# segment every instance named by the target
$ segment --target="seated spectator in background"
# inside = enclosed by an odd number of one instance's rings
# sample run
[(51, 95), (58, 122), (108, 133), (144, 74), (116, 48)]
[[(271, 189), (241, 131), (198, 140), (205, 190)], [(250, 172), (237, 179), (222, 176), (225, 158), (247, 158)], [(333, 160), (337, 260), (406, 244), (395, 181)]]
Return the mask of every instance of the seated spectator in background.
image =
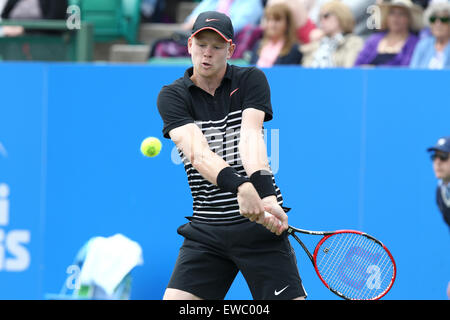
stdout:
[(186, 19), (182, 29), (189, 31), (192, 29), (195, 20), (200, 13), (206, 11), (219, 11), (229, 16), (232, 22), (234, 29), (234, 33), (237, 34), (247, 25), (258, 25), (263, 13), (263, 6), (261, 0), (202, 0), (199, 4)]
[(431, 3), (425, 12), (424, 19), (425, 25), (430, 27), (431, 32), (431, 36), (423, 38), (420, 40), (415, 49), (413, 55), (410, 65), (413, 68), (437, 69), (450, 68), (450, 2), (446, 1), (446, 2)]
[(367, 39), (364, 46), (357, 59), (355, 65), (390, 66), (409, 66), (414, 49), (418, 41), (416, 33), (422, 28), (422, 11), (421, 7), (412, 3), (411, 0), (394, 0), (389, 2), (384, 2), (379, 5), (381, 10), (381, 29), (385, 31), (374, 34)]
[(338, 0), (334, 0), (324, 4), (320, 10), (320, 28), (323, 34), (322, 38), (314, 42), (302, 46), (301, 51), (303, 55), (302, 65), (306, 67), (322, 68), (335, 67), (352, 67), (363, 45), (363, 40), (358, 36), (352, 34), (354, 26), (354, 21), (352, 13), (348, 6)]
[[(353, 33), (364, 38), (370, 35), (374, 31), (368, 28), (368, 22), (371, 13), (370, 7), (376, 4), (376, 0), (339, 0), (343, 3), (349, 7), (352, 12), (355, 21), (355, 25)], [(309, 17), (312, 19), (314, 23), (318, 24), (319, 11), (323, 4), (330, 0), (313, 0), (313, 4), (309, 12)], [(322, 35), (314, 31), (312, 35), (311, 35), (315, 41)]]
[(317, 28), (316, 27), (315, 23), (309, 18), (308, 14), (309, 6), (311, 5), (310, 1), (306, 0), (268, 0), (266, 6), (266, 7), (274, 4), (281, 3), (288, 5), (291, 10), (295, 23), (296, 35), (298, 42), (301, 44), (309, 43), (311, 31)]
[(283, 3), (277, 3), (266, 6), (263, 22), (263, 38), (255, 46), (249, 63), (255, 64), (259, 67), (270, 67), (279, 64), (294, 64), (299, 65), (301, 61), (302, 56), (299, 50), (295, 32), (295, 24), (293, 16), (289, 6)]
[[(4, 6), (1, 15), (1, 19), (20, 20), (28, 20), (51, 19), (62, 20), (66, 19), (68, 3), (68, 0), (8, 0)], [(20, 26), (2, 26), (0, 31), (0, 35), (5, 36), (19, 36), (24, 34), (25, 32), (24, 28)]]

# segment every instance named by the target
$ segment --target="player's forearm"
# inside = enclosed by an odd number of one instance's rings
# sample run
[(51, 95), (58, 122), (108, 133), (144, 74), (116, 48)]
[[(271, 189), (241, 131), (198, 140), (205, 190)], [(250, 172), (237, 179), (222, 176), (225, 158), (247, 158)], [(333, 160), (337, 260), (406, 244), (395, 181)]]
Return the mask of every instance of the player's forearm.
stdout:
[(205, 179), (214, 184), (217, 184), (216, 179), (219, 172), (228, 165), (225, 161), (211, 150), (205, 137), (196, 124), (188, 124), (181, 127), (176, 128), (170, 131), (170, 137), (177, 146), (183, 153), (186, 158), (201, 175)]
[(239, 145), (239, 151), (242, 163), (245, 170), (249, 178), (255, 171), (264, 170), (270, 171), (267, 154), (266, 147), (263, 136), (261, 130), (251, 129), (247, 130), (241, 130), (241, 137)]
[(254, 129), (252, 130), (245, 130), (241, 134), (241, 138), (239, 148), (242, 162), (247, 174), (262, 200), (267, 204), (277, 204), (276, 194), (272, 180), (272, 176), (268, 162), (266, 147), (263, 136), (262, 131)]
[[(239, 174), (237, 170), (230, 166), (219, 156), (210, 150), (203, 150), (202, 154), (194, 156), (192, 164), (205, 179), (217, 186), (223, 191), (231, 192), (245, 199), (255, 197), (258, 199), (258, 193), (250, 182), (248, 178)], [(247, 207), (241, 211), (246, 212)]]
[(229, 166), (222, 158), (208, 148), (203, 148), (193, 153), (191, 158), (189, 159), (196, 170), (207, 180), (213, 184), (217, 185), (217, 177), (221, 170), (228, 166)]

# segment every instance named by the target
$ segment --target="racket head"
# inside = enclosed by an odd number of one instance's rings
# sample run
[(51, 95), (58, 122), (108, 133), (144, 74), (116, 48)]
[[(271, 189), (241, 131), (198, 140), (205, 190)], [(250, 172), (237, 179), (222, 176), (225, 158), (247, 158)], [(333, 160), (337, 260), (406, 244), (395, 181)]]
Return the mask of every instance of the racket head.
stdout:
[(339, 230), (325, 236), (317, 245), (313, 254), (314, 265), (316, 272), (323, 283), (327, 287), (336, 294), (346, 299), (357, 300), (376, 300), (381, 298), (391, 289), (396, 277), (396, 266), (395, 261), (391, 253), (380, 241), (369, 235), (356, 230)]

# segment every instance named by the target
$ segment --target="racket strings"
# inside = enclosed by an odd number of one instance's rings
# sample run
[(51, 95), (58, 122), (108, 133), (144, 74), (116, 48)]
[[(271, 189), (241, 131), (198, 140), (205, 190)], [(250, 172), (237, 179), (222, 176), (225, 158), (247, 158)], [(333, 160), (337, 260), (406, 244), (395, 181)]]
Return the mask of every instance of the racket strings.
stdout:
[[(382, 253), (383, 253), (378, 264), (378, 270), (372, 270), (372, 272), (377, 272), (380, 276), (376, 279), (372, 279), (372, 282), (365, 286), (363, 291), (361, 293), (362, 296), (370, 296), (371, 292), (370, 291), (374, 288), (383, 289), (383, 291), (387, 289), (391, 283), (394, 275), (394, 266), (391, 259), (388, 254), (387, 255), (383, 249)], [(374, 251), (382, 247), (374, 243)], [(386, 276), (381, 277), (382, 273)]]
[[(355, 279), (360, 279), (364, 284), (359, 294), (361, 298), (367, 298), (369, 292), (366, 291), (375, 289), (380, 287), (378, 283), (378, 279), (369, 279), (369, 277), (365, 278), (364, 275), (367, 274), (367, 265), (364, 261), (369, 257), (376, 255), (376, 251), (377, 247), (375, 242), (369, 242), (368, 245), (361, 240), (355, 245), (359, 247), (365, 246), (364, 249), (366, 250), (363, 255), (357, 255), (355, 262), (356, 267), (347, 269), (349, 278)], [(374, 273), (376, 271), (375, 268), (371, 268)], [(352, 292), (356, 294), (355, 290)], [(364, 278), (361, 280), (360, 278)]]
[[(339, 248), (339, 249), (336, 254), (337, 259), (338, 258), (341, 258), (344, 253), (344, 249), (346, 248), (347, 244), (345, 242), (341, 244), (335, 244), (336, 241), (340, 242), (341, 240), (342, 242), (342, 238), (336, 237), (331, 238), (333, 239), (332, 243), (330, 244), (330, 248)], [(328, 259), (327, 261), (324, 261), (324, 265), (328, 267), (325, 273), (330, 272), (330, 268), (336, 267), (335, 266), (335, 264), (329, 262), (328, 260), (334, 256), (332, 255), (327, 255)], [(350, 241), (350, 237), (345, 238), (346, 242)], [(327, 248), (328, 250), (330, 249), (328, 248)]]
[[(318, 264), (318, 268), (322, 276), (331, 288), (347, 296), (355, 293), (350, 292), (349, 288), (352, 287), (355, 279), (355, 275), (360, 272), (359, 268), (348, 269), (348, 268), (341, 270), (345, 252), (346, 253), (350, 245), (351, 244), (358, 248), (361, 244), (361, 239), (356, 243), (352, 237), (338, 237), (334, 236), (331, 244), (327, 246), (324, 250), (326, 254), (321, 257), (327, 257), (327, 259), (321, 259)], [(330, 250), (333, 250), (333, 254), (328, 254)], [(334, 276), (339, 273), (339, 278)], [(354, 262), (358, 263), (359, 258)], [(334, 248), (339, 248), (336, 250), (332, 249)], [(342, 263), (335, 263), (338, 261)]]
[[(360, 299), (364, 299), (373, 298), (372, 294), (374, 289), (380, 289), (381, 287), (379, 276), (382, 272), (376, 264), (367, 265), (369, 259), (370, 263), (374, 263), (377, 258), (371, 260), (371, 257), (379, 257), (377, 250), (377, 245), (373, 242), (367, 242), (363, 241), (364, 238), (360, 237), (360, 239), (353, 248), (364, 248), (364, 250), (359, 250), (358, 254), (353, 254), (352, 260), (353, 260), (351, 265), (344, 265), (344, 269), (341, 265), (345, 280), (338, 284), (338, 290), (344, 291), (347, 296), (351, 296)], [(376, 272), (375, 277), (370, 278), (370, 272)], [(341, 273), (340, 278), (343, 277)]]
[[(323, 270), (324, 274), (329, 273), (327, 272), (332, 272), (332, 268), (336, 267), (335, 261), (341, 259), (342, 259), (344, 254), (348, 249), (349, 244), (352, 240), (351, 237), (340, 237), (334, 236), (329, 238), (332, 239), (331, 243), (326, 243), (326, 247), (322, 250), (327, 250), (323, 253), (327, 253), (331, 250), (334, 250), (334, 254), (328, 254), (322, 256), (323, 258), (325, 257), (328, 259), (321, 259), (320, 264), (324, 266), (325, 269)], [(325, 247), (325, 242), (324, 242), (321, 247)], [(360, 243), (355, 243), (356, 245), (360, 245)], [(332, 258), (334, 261), (330, 261)]]
[[(373, 259), (369, 259), (372, 257), (380, 257), (376, 252), (378, 246), (371, 242), (368, 245), (361, 241), (353, 244), (355, 245), (351, 248), (358, 248), (357, 252), (350, 253), (351, 258), (344, 260), (341, 254), (340, 272), (337, 283), (333, 284), (338, 291), (343, 291), (345, 295), (360, 299), (374, 298), (375, 289), (379, 289), (383, 286), (380, 282), (380, 275), (384, 273), (383, 268), (384, 263), (381, 261), (381, 268), (373, 263)], [(375, 273), (376, 274), (369, 279), (370, 272)], [(364, 246), (365, 244), (364, 250), (358, 249)], [(368, 263), (372, 263), (369, 266)]]
[[(336, 265), (335, 261), (342, 259), (346, 249), (351, 239), (350, 237), (339, 237), (333, 236), (335, 237), (331, 237), (332, 241), (330, 245), (325, 248), (328, 251), (324, 251), (324, 253), (328, 253), (330, 250), (330, 248), (338, 248), (335, 254), (328, 254), (321, 256), (329, 258), (327, 260), (321, 259), (321, 265), (323, 269), (322, 273), (325, 275), (332, 274), (336, 272), (337, 265)], [(319, 266), (319, 270), (321, 269)]]
[(390, 285), (393, 279), (394, 271), (393, 263), (390, 257), (386, 251), (381, 245), (369, 238), (363, 235), (355, 233), (336, 233), (326, 238), (321, 245), (316, 251), (315, 257), (316, 267), (322, 279), (330, 288), (351, 299), (373, 299), (384, 293)]

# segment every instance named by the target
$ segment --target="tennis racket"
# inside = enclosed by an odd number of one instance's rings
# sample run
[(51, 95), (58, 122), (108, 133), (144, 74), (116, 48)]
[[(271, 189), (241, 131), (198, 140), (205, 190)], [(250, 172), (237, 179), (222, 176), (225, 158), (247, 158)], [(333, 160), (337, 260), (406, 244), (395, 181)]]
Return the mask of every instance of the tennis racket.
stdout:
[[(349, 300), (377, 300), (384, 296), (392, 287), (396, 277), (396, 265), (393, 257), (387, 248), (377, 239), (363, 232), (352, 230), (322, 231), (310, 231), (289, 226), (287, 231), (302, 247), (311, 261), (319, 278), (328, 289), (340, 297)], [(312, 255), (296, 233), (300, 233), (309, 235), (322, 236), (321, 240), (317, 243)]]

